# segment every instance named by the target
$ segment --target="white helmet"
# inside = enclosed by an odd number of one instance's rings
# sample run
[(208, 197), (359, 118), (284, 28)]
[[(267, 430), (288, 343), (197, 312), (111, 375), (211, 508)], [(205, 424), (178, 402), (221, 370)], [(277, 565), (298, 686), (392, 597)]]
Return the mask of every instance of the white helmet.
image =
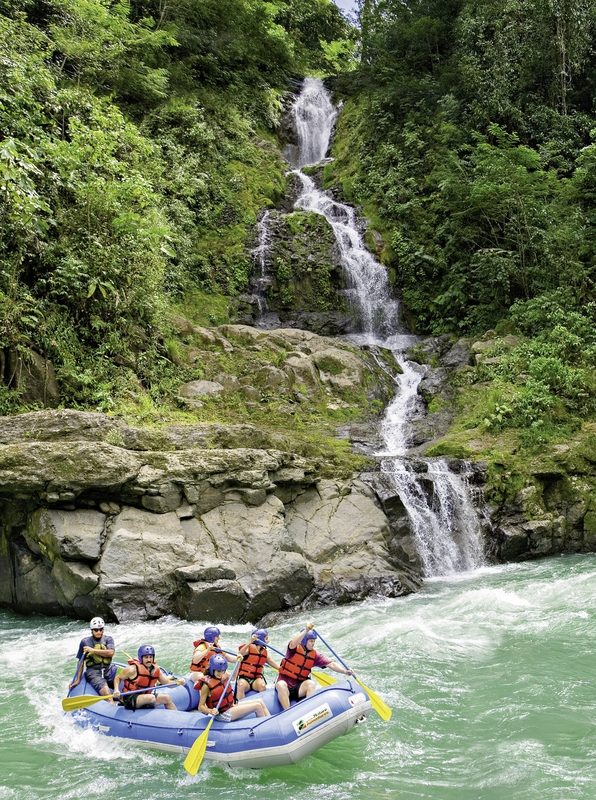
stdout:
[(93, 629), (103, 629), (105, 626), (104, 620), (100, 617), (95, 617), (91, 620), (90, 624), (90, 628)]

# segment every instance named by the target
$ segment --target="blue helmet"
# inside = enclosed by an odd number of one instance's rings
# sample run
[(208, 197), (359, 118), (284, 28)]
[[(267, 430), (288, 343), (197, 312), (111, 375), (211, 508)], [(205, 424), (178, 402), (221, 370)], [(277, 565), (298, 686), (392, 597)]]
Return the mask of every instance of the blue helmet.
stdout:
[(221, 635), (220, 629), (214, 626), (209, 626), (205, 628), (203, 635), (204, 640), (208, 642), (213, 643), (217, 637)]
[(208, 671), (212, 676), (215, 671), (223, 670), (224, 672), (227, 668), (227, 661), (225, 657), (219, 654), (216, 654), (211, 657), (209, 661)]
[(306, 646), (309, 639), (311, 639), (315, 640), (318, 638), (317, 634), (314, 630), (310, 630), (304, 635), (301, 641), (301, 645), (306, 649)]
[(257, 638), (257, 640), (264, 642), (268, 636), (268, 630), (266, 629), (257, 629), (259, 628), (252, 630), (251, 636), (253, 636)]
[(153, 656), (155, 659), (155, 650), (153, 646), (145, 644), (146, 645), (141, 645), (138, 649), (137, 653), (139, 662), (141, 661), (143, 656)]

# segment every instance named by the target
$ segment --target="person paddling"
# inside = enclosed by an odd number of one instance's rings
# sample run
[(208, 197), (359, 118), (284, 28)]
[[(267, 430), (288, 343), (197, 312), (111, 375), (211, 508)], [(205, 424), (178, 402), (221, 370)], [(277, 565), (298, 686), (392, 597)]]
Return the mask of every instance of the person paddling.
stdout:
[[(258, 718), (270, 716), (269, 711), (262, 700), (248, 700), (238, 704), (235, 698), (232, 683), (229, 679), (230, 675), (226, 670), (228, 662), (222, 654), (211, 655), (207, 669), (207, 674), (198, 680), (194, 687), (200, 691), (199, 709), (202, 713), (220, 717), (224, 721), (233, 721), (254, 712)], [(217, 710), (218, 701), (225, 690), (225, 694)]]
[[(114, 696), (126, 709), (133, 710), (144, 707), (154, 707), (163, 704), (167, 710), (176, 710), (176, 706), (168, 693), (156, 694), (154, 688), (160, 684), (168, 684), (172, 682), (172, 677), (166, 676), (155, 662), (155, 650), (153, 646), (145, 644), (138, 648), (137, 659), (132, 659), (128, 661), (129, 666), (122, 670), (116, 677), (114, 683)], [(139, 694), (120, 697), (120, 686), (122, 682), (122, 692), (135, 691), (146, 687), (147, 691)], [(184, 679), (175, 679), (179, 685), (184, 685)]]
[[(90, 621), (91, 636), (84, 637), (80, 642), (76, 658), (81, 662), (84, 662), (86, 680), (100, 695), (107, 696), (111, 694), (112, 682), (116, 672), (115, 665), (111, 664), (115, 651), (115, 645), (112, 637), (104, 634), (105, 624), (103, 618), (96, 616)], [(77, 684), (79, 680), (75, 679), (71, 684), (70, 688)], [(113, 702), (110, 698), (109, 702)]]
[(347, 675), (353, 675), (352, 671), (344, 668), (336, 662), (329, 659), (315, 650), (315, 642), (317, 635), (314, 629), (314, 621), (308, 621), (304, 629), (294, 635), (288, 644), (285, 658), (281, 661), (278, 678), (275, 686), (280, 704), (284, 710), (288, 709), (292, 700), (299, 700), (310, 696), (318, 689), (317, 684), (310, 677), (313, 667), (328, 668), (336, 672)]
[(227, 662), (236, 663), (238, 657), (226, 654), (219, 646), (219, 642), (221, 634), (220, 629), (215, 626), (207, 626), (204, 630), (202, 638), (193, 642), (194, 650), (190, 666), (190, 679), (195, 681), (205, 673), (208, 667), (211, 656), (215, 654), (219, 654), (223, 656)]
[(239, 669), (237, 687), (237, 699), (242, 701), (246, 692), (252, 690), (258, 692), (266, 691), (266, 680), (263, 674), (265, 663), (279, 671), (279, 665), (271, 658), (265, 645), (268, 640), (268, 632), (266, 628), (252, 630), (250, 642), (239, 646), (239, 652), (243, 659)]

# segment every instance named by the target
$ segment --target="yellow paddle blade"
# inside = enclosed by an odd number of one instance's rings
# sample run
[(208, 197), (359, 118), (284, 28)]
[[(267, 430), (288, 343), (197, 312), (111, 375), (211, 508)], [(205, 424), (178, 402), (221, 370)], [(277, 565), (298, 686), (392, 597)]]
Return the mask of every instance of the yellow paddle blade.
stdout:
[(373, 691), (360, 680), (361, 679), (356, 678), (358, 684), (367, 692), (373, 708), (380, 717), (385, 721), (390, 721), (392, 714), (392, 709)]
[(64, 698), (62, 701), (62, 707), (65, 712), (72, 711), (79, 709), (84, 708), (100, 701), (110, 699), (112, 695), (107, 696), (99, 695), (80, 695), (78, 696)]
[(196, 775), (200, 767), (205, 754), (208, 742), (209, 731), (214, 718), (212, 716), (204, 732), (195, 740), (186, 757), (183, 765), (186, 771), (192, 775)]
[(311, 677), (315, 679), (321, 686), (327, 687), (332, 685), (336, 683), (336, 679), (324, 673), (315, 672), (311, 672)]

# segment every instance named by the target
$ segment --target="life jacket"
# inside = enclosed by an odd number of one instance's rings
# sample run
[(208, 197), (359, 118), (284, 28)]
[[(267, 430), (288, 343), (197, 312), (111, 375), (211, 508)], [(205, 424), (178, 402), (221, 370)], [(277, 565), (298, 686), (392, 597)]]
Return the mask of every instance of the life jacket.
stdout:
[(208, 649), (207, 649), (199, 662), (195, 664), (191, 659), (190, 670), (192, 672), (201, 672), (206, 673), (209, 665), (209, 661), (212, 655), (223, 652), (219, 648), (211, 649), (212, 643), (207, 641), (204, 639), (200, 639), (193, 642), (194, 650), (202, 644), (208, 645)]
[(132, 678), (125, 678), (123, 684), (123, 691), (133, 691), (139, 689), (145, 689), (149, 690), (156, 686), (159, 678), (161, 677), (161, 669), (156, 665), (150, 670), (138, 660), (133, 659), (128, 661), (129, 664), (136, 667), (136, 676)]
[[(209, 709), (216, 708), (220, 698), (223, 694), (225, 685), (228, 681), (229, 675), (226, 671), (221, 680), (211, 676), (207, 676), (195, 684), (195, 688), (200, 689), (204, 685), (208, 686), (209, 692), (205, 703)], [(219, 712), (222, 713), (233, 707), (235, 701), (234, 696), (234, 691), (230, 681), (226, 689), (225, 695), (219, 706)]]
[[(86, 667), (95, 666), (100, 666), (104, 667), (110, 664), (112, 660), (112, 656), (101, 656), (90, 653), (85, 655), (85, 663)], [(93, 645), (94, 649), (107, 649), (106, 639), (103, 635), (100, 640), (93, 639)]]
[(293, 682), (302, 682), (308, 679), (315, 662), (317, 654), (315, 650), (307, 651), (300, 643), (291, 653), (289, 657), (284, 657), (281, 661), (278, 678), (284, 680), (288, 678)]
[[(248, 646), (248, 653), (244, 656), (239, 669), (238, 678), (245, 678), (249, 680), (253, 680), (263, 675), (263, 670), (268, 658), (268, 652), (266, 647), (250, 643)], [(243, 648), (245, 645), (241, 645)]]

